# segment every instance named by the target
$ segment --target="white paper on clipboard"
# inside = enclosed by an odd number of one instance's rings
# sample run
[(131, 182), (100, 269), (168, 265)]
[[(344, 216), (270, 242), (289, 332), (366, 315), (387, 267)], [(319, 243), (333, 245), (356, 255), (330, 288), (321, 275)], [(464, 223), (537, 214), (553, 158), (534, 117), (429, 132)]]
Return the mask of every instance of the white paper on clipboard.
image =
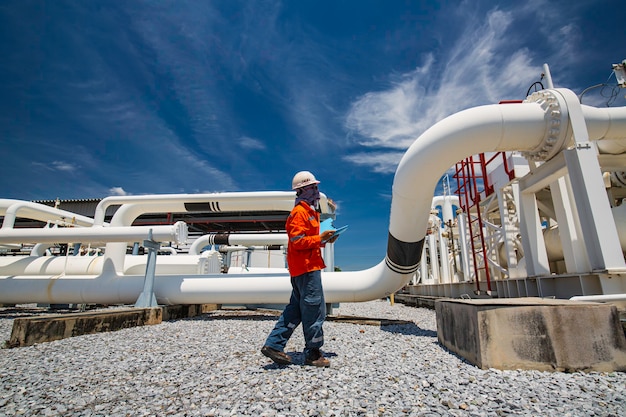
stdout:
[[(335, 228), (332, 222), (332, 219), (329, 218), (320, 223), (320, 234), (324, 232), (325, 231), (329, 230), (334, 232), (332, 236), (331, 235), (331, 239), (336, 236), (337, 236), (347, 230), (348, 226), (343, 226), (339, 228)], [(323, 241), (327, 243), (328, 240)]]

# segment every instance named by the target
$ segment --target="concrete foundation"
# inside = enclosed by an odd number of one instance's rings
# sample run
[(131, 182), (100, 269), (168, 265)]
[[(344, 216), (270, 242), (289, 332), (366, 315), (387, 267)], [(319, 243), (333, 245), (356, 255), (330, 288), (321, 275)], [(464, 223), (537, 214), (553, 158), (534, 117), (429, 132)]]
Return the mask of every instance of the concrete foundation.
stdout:
[(17, 347), (28, 346), (40, 343), (53, 341), (71, 337), (102, 332), (113, 331), (139, 326), (159, 324), (164, 320), (172, 320), (199, 315), (219, 308), (218, 304), (203, 304), (199, 305), (180, 305), (146, 308), (133, 308), (113, 309), (100, 311), (64, 314), (55, 314), (18, 318), (14, 319), (12, 332), (10, 340), (6, 342), (5, 347)]
[(431, 309), (435, 309), (435, 300), (442, 298), (440, 297), (425, 296), (402, 293), (403, 294), (395, 294), (394, 297), (395, 302), (398, 302), (407, 305), (415, 307), (422, 307)]
[(552, 299), (530, 298), (513, 298), (509, 299), (443, 299), (435, 301), (438, 339), (443, 346), (481, 368), (550, 370), (559, 371), (626, 371), (626, 339), (620, 323), (618, 311), (613, 305)]

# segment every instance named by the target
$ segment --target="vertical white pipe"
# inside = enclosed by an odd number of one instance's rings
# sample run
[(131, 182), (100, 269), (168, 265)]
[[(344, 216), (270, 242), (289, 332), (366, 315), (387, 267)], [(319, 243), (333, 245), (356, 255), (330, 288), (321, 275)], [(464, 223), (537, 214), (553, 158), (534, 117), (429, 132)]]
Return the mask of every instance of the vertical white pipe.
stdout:
[(543, 66), (544, 75), (546, 80), (546, 88), (550, 89), (554, 88), (554, 84), (553, 83), (552, 78), (549, 67), (547, 63), (544, 63)]

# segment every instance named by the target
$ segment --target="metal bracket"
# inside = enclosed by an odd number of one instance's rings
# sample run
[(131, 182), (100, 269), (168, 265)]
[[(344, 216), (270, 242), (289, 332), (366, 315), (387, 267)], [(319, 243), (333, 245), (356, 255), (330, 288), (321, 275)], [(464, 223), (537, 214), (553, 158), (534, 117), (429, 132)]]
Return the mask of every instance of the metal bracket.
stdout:
[(160, 247), (160, 243), (153, 240), (152, 233), (152, 228), (149, 231), (148, 239), (143, 241), (143, 246), (148, 249), (148, 257), (144, 282), (144, 287), (142, 292), (135, 303), (135, 307), (144, 308), (159, 306), (158, 305), (154, 292), (154, 282), (156, 266), (156, 260), (157, 252)]

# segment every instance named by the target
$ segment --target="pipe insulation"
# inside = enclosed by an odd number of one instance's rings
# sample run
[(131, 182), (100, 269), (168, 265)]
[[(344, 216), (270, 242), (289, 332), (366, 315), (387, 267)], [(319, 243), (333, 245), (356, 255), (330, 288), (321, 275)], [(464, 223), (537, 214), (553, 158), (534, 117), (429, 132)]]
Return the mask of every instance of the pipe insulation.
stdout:
[[(384, 261), (369, 269), (350, 272), (323, 272), (322, 277), (326, 301), (330, 303), (373, 300), (392, 293), (408, 283), (419, 263), (428, 223), (434, 190), (441, 175), (458, 161), (475, 154), (485, 152), (514, 151), (528, 152), (535, 158), (545, 158), (555, 154), (570, 144), (571, 131), (566, 96), (575, 96), (570, 90), (549, 90), (550, 103), (546, 104), (545, 97), (516, 104), (480, 106), (457, 113), (442, 120), (427, 130), (410, 146), (398, 166), (393, 182), (387, 251)], [(41, 275), (22, 275), (0, 276), (0, 303), (42, 302), (55, 303), (102, 303), (109, 304), (134, 302), (142, 291), (144, 275), (123, 275), (123, 258), (119, 267), (110, 268), (105, 264), (114, 262), (115, 257), (109, 257), (109, 245), (120, 245), (109, 242), (102, 272), (96, 275), (59, 276)], [(217, 303), (287, 303), (291, 289), (288, 273), (273, 273), (261, 274), (256, 271), (252, 273), (203, 275), (195, 274), (156, 275), (153, 289), (159, 303), (172, 304)], [(590, 140), (624, 140), (626, 136), (626, 108), (606, 108), (598, 109), (581, 106)], [(115, 214), (127, 220), (139, 211), (140, 202), (123, 205)], [(156, 211), (168, 205), (155, 202)], [(291, 197), (289, 210), (294, 205)], [(112, 220), (111, 226), (120, 226)]]

